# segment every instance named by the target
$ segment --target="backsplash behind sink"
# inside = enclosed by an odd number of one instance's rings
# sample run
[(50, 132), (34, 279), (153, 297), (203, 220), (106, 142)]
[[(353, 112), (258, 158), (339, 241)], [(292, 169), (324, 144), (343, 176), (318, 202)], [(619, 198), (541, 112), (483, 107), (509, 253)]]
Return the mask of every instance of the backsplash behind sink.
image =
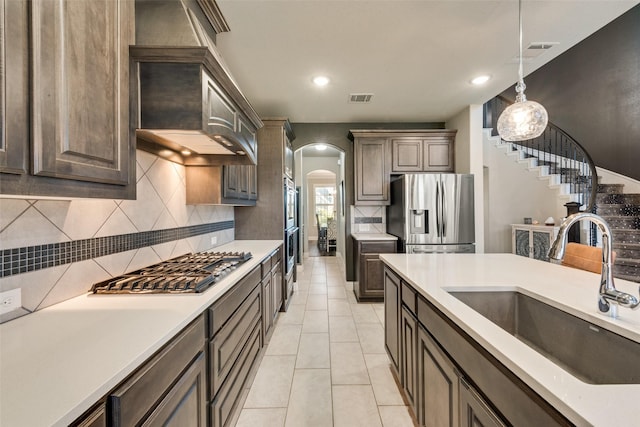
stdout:
[(205, 250), (234, 240), (234, 209), (229, 206), (186, 206), (185, 172), (184, 167), (142, 151), (137, 150), (137, 200), (74, 199), (66, 200), (5, 199), (0, 196), (0, 292), (20, 287), (22, 295), (22, 308), (0, 316), (0, 323), (5, 322), (87, 292), (93, 283), (186, 253)]

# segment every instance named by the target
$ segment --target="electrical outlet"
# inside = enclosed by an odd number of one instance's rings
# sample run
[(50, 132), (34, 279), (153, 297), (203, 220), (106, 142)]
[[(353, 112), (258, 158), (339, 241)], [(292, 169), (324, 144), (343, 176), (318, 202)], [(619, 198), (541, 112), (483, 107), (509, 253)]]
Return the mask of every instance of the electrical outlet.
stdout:
[(21, 288), (18, 288), (11, 290), (0, 293), (0, 314), (3, 314), (12, 311), (21, 307)]
[(217, 244), (217, 236), (212, 236), (210, 239), (210, 243), (212, 246)]

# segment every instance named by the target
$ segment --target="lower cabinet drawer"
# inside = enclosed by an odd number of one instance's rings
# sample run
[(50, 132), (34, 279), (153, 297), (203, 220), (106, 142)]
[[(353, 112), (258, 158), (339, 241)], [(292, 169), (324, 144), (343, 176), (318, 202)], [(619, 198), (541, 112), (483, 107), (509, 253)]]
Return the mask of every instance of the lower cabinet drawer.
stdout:
[(205, 326), (204, 317), (200, 317), (186, 328), (180, 334), (155, 356), (135, 372), (133, 376), (108, 396), (108, 404), (110, 419), (109, 425), (114, 427), (139, 425), (145, 418), (146, 414), (156, 407), (158, 401), (170, 390), (186, 368), (190, 366), (195, 357), (199, 355), (204, 349)]
[(246, 343), (251, 333), (256, 321), (261, 322), (261, 311), (262, 297), (261, 286), (257, 286), (224, 325), (209, 343), (210, 357), (210, 399), (213, 399), (231, 370), (235, 362)]
[(153, 412), (145, 421), (142, 426), (180, 427), (184, 426), (197, 427), (205, 427), (207, 414), (206, 407), (206, 362), (205, 354), (203, 350), (196, 359), (162, 400)]
[(216, 397), (211, 404), (210, 413), (211, 424), (215, 427), (226, 427), (230, 425), (235, 411), (242, 396), (242, 392), (246, 381), (259, 355), (261, 346), (261, 321), (255, 323), (251, 334), (247, 343), (241, 352), (236, 363), (233, 367), (219, 391)]

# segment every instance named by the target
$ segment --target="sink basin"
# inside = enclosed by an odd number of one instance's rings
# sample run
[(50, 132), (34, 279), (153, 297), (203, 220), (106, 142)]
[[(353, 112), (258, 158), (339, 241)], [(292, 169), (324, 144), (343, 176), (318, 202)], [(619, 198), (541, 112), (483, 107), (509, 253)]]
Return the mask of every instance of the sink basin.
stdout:
[(595, 384), (640, 384), (640, 344), (634, 341), (602, 328), (517, 291), (456, 291), (449, 293), (509, 333), (584, 382)]

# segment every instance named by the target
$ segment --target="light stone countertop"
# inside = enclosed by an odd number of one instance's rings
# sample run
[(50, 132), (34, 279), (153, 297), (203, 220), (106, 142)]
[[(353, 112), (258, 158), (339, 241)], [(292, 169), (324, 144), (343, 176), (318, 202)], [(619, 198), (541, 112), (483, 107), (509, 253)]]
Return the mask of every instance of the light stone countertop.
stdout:
[(202, 294), (170, 295), (166, 294), (144, 295), (119, 294), (115, 295), (101, 295), (85, 294), (0, 325), (0, 426), (59, 426), (68, 425), (116, 386), (256, 266), (283, 242), (270, 240), (266, 241), (236, 241), (211, 249), (217, 251), (250, 251), (254, 256)]
[[(619, 317), (614, 319), (601, 315), (596, 308), (600, 275), (580, 270), (509, 254), (381, 254), (380, 258), (421, 294), (560, 412), (577, 425), (614, 426), (638, 426), (637, 406), (640, 401), (640, 385), (597, 385), (584, 383), (535, 351), (448, 293), (452, 290), (517, 290), (637, 342), (640, 342), (640, 310), (633, 311), (623, 307), (619, 307)], [(616, 288), (638, 296), (638, 283), (616, 279)]]
[(352, 233), (352, 235), (355, 240), (370, 241), (395, 241), (399, 239), (395, 236), (390, 234), (384, 233)]

